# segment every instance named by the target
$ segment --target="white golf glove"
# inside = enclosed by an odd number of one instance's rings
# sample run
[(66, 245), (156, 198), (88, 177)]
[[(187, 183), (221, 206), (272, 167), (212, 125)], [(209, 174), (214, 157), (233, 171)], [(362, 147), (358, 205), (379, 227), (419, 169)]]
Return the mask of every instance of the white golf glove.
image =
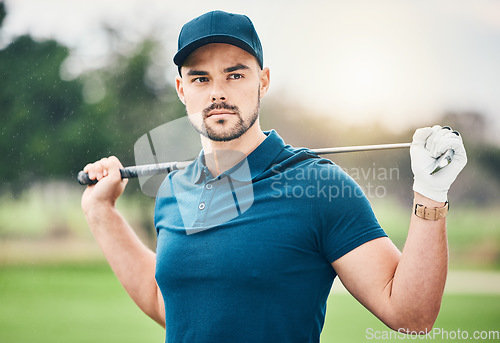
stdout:
[[(451, 185), (467, 162), (466, 152), (460, 134), (448, 127), (443, 127), (436, 125), (431, 128), (428, 127), (417, 129), (414, 135), (410, 150), (411, 161), (411, 165), (414, 176), (413, 190), (427, 197), (436, 201), (443, 202), (447, 201), (447, 194)], [(431, 175), (437, 165), (437, 159), (451, 148), (453, 152), (452, 160), (449, 165)]]

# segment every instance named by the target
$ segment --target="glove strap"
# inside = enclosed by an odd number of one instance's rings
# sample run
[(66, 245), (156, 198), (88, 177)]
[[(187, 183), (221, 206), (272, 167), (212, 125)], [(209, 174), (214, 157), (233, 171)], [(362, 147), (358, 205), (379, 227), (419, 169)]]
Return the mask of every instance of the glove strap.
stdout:
[(427, 220), (431, 220), (435, 221), (446, 217), (447, 214), (449, 209), (449, 203), (447, 200), (443, 207), (434, 208), (430, 208), (423, 206), (425, 205), (415, 203), (415, 199), (414, 201), (414, 214), (418, 217)]

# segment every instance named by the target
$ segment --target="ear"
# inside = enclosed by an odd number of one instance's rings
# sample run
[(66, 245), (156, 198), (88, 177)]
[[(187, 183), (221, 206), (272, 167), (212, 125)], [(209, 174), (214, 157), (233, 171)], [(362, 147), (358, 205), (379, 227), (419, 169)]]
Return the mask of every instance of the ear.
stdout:
[(185, 105), (185, 98), (183, 84), (183, 80), (181, 76), (177, 76), (175, 81), (176, 83), (176, 88), (177, 94), (181, 102)]
[(264, 97), (268, 90), (270, 85), (270, 71), (268, 67), (267, 67), (260, 71), (260, 97), (261, 99)]

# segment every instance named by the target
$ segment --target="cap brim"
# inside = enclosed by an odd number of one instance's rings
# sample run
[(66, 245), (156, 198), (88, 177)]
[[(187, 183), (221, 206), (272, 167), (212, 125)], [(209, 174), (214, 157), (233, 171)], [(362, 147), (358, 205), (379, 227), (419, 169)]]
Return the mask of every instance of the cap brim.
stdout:
[(210, 36), (203, 37), (187, 45), (177, 52), (173, 60), (177, 66), (181, 67), (188, 56), (197, 49), (205, 45), (213, 43), (224, 43), (233, 45), (238, 47), (246, 51), (252, 55), (256, 58), (261, 68), (264, 68), (256, 53), (249, 44), (242, 40), (236, 37), (228, 35), (212, 35)]

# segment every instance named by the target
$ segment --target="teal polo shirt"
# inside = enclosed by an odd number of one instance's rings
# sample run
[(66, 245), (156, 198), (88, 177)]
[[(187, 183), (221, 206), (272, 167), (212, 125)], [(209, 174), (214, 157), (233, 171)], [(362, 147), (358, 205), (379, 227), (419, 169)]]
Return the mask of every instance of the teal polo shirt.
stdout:
[(248, 157), (223, 174), (213, 177), (204, 164), (203, 154), (184, 170), (171, 173), (165, 179), (158, 193), (155, 208), (155, 224), (157, 232), (157, 252), (156, 279), (165, 301), (166, 342), (319, 342), (325, 316), (327, 298), (336, 275), (331, 263), (360, 245), (373, 239), (386, 236), (376, 219), (369, 203), (359, 186), (341, 168), (330, 161), (319, 157), (307, 149), (297, 149), (285, 144), (275, 131), (266, 132), (267, 137)]

